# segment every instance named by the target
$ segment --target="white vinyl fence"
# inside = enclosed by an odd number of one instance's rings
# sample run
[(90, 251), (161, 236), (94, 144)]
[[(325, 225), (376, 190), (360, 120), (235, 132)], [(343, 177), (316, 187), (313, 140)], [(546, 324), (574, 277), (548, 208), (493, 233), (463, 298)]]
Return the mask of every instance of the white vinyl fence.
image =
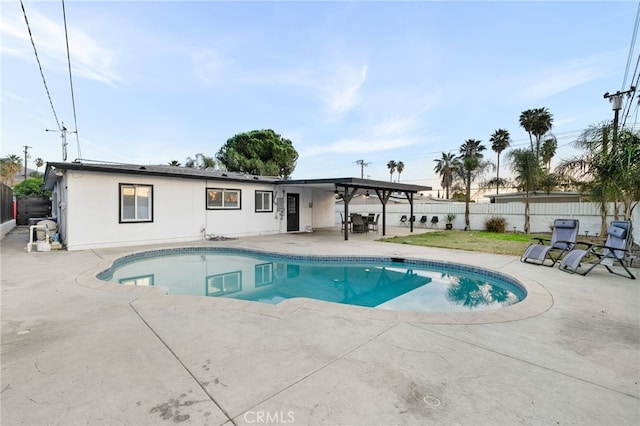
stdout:
[[(579, 219), (580, 234), (592, 236), (600, 233), (601, 225), (600, 209), (597, 203), (585, 202), (578, 203), (538, 203), (530, 204), (530, 220), (531, 232), (550, 232), (554, 220), (560, 218)], [(507, 231), (522, 232), (524, 227), (524, 204), (515, 202), (502, 204), (480, 203), (470, 203), (470, 226), (472, 230), (483, 230), (485, 220), (493, 216), (500, 216), (505, 218), (507, 222)], [(452, 213), (456, 215), (453, 225), (453, 229), (464, 229), (465, 217), (465, 204), (460, 202), (450, 203), (414, 203), (415, 228), (422, 215), (427, 216), (427, 227), (431, 227), (431, 220), (433, 216), (439, 216), (438, 227), (444, 229), (447, 215)], [(399, 226), (402, 215), (409, 215), (410, 208), (408, 204), (387, 205), (387, 226)], [(365, 205), (349, 204), (349, 213), (382, 213), (382, 204), (369, 204)], [(640, 206), (635, 208), (632, 217), (634, 242), (640, 242)], [(344, 205), (340, 203), (336, 205), (336, 223), (340, 225), (340, 215), (344, 210)], [(607, 223), (614, 219), (614, 209), (611, 203)], [(620, 219), (624, 211), (620, 205)]]

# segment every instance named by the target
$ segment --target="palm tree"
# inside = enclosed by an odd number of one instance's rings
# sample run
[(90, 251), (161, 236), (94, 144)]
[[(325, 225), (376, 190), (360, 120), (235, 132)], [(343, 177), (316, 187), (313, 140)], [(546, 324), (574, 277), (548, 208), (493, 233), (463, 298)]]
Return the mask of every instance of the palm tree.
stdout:
[(400, 181), (400, 175), (403, 171), (405, 167), (404, 163), (401, 161), (399, 161), (396, 165), (397, 172), (398, 174), (398, 184)]
[[(546, 107), (545, 107), (526, 110), (522, 112), (519, 118), (520, 125), (526, 130), (529, 135), (531, 150), (535, 153), (536, 159), (540, 159), (541, 137), (551, 130), (553, 123), (553, 116)], [(534, 147), (533, 137), (535, 137), (535, 145)]]
[(392, 177), (394, 172), (395, 172), (397, 165), (397, 164), (394, 160), (390, 160), (387, 164), (388, 169), (389, 167), (390, 177), (390, 182), (392, 182)]
[(206, 156), (202, 153), (197, 153), (194, 158), (190, 157), (187, 157), (185, 167), (190, 168), (197, 168), (201, 169), (214, 168), (216, 163), (214, 158)]
[(185, 167), (188, 168), (195, 168), (197, 163), (197, 154), (194, 158), (190, 157), (190, 156), (186, 158)]
[(589, 192), (592, 199), (600, 204), (601, 224), (601, 234), (605, 235), (607, 229), (608, 207), (610, 202), (614, 202), (614, 213), (617, 217), (618, 213), (617, 202), (622, 200), (624, 207), (624, 216), (626, 220), (630, 220), (632, 211), (637, 205), (640, 198), (640, 133), (628, 130), (624, 130), (617, 134), (617, 144), (611, 144), (609, 139), (611, 132), (611, 123), (605, 122), (587, 129), (573, 145), (577, 148), (581, 148), (585, 150), (581, 156), (564, 161), (555, 169), (566, 176), (579, 173), (584, 189)]
[(568, 180), (574, 182), (584, 192), (589, 193), (591, 199), (599, 204), (601, 219), (600, 235), (606, 235), (609, 202), (615, 199), (615, 190), (612, 180), (607, 177), (608, 172), (601, 167), (601, 163), (609, 153), (610, 145), (609, 137), (612, 123), (604, 122), (597, 125), (593, 125), (586, 129), (572, 145), (576, 148), (585, 150), (582, 155), (564, 160), (556, 167), (556, 172)]
[(44, 165), (44, 160), (41, 158), (39, 157), (34, 160), (34, 163), (36, 167), (36, 172), (38, 172), (38, 169)]
[(536, 145), (535, 149), (536, 159), (540, 161), (541, 141), (542, 137), (551, 130), (553, 123), (553, 115), (549, 112), (547, 108), (535, 108), (535, 118), (534, 125), (532, 129), (532, 132), (536, 139)]
[[(529, 135), (531, 150), (535, 153), (536, 159), (540, 159), (541, 140), (543, 135), (544, 135), (551, 130), (553, 123), (553, 116), (546, 107), (531, 109), (522, 112), (519, 119), (520, 125), (526, 130)], [(535, 137), (535, 147), (533, 141), (533, 137)]]
[(516, 149), (511, 151), (507, 154), (510, 161), (510, 167), (515, 179), (518, 190), (524, 191), (525, 213), (524, 233), (530, 233), (530, 206), (529, 201), (530, 193), (535, 190), (539, 182), (542, 172), (539, 161), (535, 157), (535, 153), (528, 149)]
[(480, 173), (482, 173), (488, 164), (482, 162), (483, 156), (482, 152), (487, 148), (481, 144), (481, 140), (468, 139), (460, 148), (460, 154), (457, 158), (460, 163), (457, 171), (465, 184), (465, 230), (470, 230), (470, 209), (469, 205), (471, 200), (471, 184)]
[(12, 154), (0, 160), (0, 166), (2, 182), (11, 186), (13, 185), (14, 179), (15, 174), (19, 172), (22, 166), (22, 161), (21, 157), (15, 154)]
[(203, 164), (203, 168), (206, 169), (214, 169), (216, 164), (214, 157), (204, 156), (203, 154), (202, 158)]
[(170, 166), (180, 167), (181, 165), (181, 163), (177, 160), (172, 160), (167, 164)]
[(542, 161), (546, 166), (547, 170), (550, 170), (551, 166), (551, 159), (555, 156), (557, 148), (557, 139), (554, 135), (549, 135), (544, 141), (542, 145), (541, 152)]
[(445, 190), (445, 199), (450, 199), (450, 189), (453, 183), (454, 177), (454, 172), (457, 167), (457, 161), (456, 157), (453, 153), (449, 152), (449, 153), (442, 152), (442, 157), (439, 159), (433, 160), (437, 163), (433, 170), (440, 175), (442, 188)]
[(499, 176), (500, 160), (500, 156), (503, 151), (510, 146), (510, 135), (508, 131), (504, 129), (498, 129), (490, 136), (490, 142), (492, 142), (492, 150), (497, 153), (496, 181), (496, 194), (500, 193), (499, 192), (499, 184), (500, 180)]
[(523, 127), (528, 134), (529, 135), (530, 143), (531, 150), (534, 151), (533, 139), (532, 134), (533, 136), (533, 130), (535, 122), (535, 112), (533, 109), (529, 109), (522, 112), (519, 118), (519, 122), (521, 127)]

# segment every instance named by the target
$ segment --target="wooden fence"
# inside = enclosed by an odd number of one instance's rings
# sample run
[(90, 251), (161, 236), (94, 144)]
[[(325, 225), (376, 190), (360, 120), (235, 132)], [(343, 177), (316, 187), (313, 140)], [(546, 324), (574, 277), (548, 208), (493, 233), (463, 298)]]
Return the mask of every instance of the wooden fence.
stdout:
[(12, 188), (4, 184), (1, 184), (0, 189), (0, 223), (5, 223), (13, 219), (14, 219), (13, 196), (13, 192)]

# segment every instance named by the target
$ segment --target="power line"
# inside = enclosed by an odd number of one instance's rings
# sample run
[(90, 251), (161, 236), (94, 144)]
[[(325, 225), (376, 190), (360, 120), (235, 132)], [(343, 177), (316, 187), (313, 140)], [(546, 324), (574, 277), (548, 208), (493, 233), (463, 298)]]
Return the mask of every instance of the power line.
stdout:
[(76, 111), (75, 100), (70, 59), (70, 53), (68, 36), (66, 16), (66, 12), (64, 0), (61, 0), (62, 4), (64, 26), (67, 56), (70, 87), (72, 106), (74, 121), (76, 138), (77, 146), (77, 154), (79, 159), (83, 159), (82, 158), (80, 147), (80, 142), (78, 134), (77, 118)]
[[(640, 4), (639, 2), (634, 26), (629, 52), (625, 73), (622, 84), (621, 91), (625, 89), (629, 70), (633, 54), (636, 39), (638, 31), (638, 27), (640, 20)], [(636, 68), (637, 71), (637, 65)], [(633, 76), (632, 79), (633, 82)]]
[(31, 43), (33, 47), (35, 56), (40, 72), (45, 89), (48, 97), (53, 114), (59, 130), (61, 130), (61, 126), (56, 113), (50, 93), (49, 89), (46, 82), (42, 67), (34, 41), (29, 23), (24, 6), (23, 0), (20, 0), (20, 2), (28, 31)]

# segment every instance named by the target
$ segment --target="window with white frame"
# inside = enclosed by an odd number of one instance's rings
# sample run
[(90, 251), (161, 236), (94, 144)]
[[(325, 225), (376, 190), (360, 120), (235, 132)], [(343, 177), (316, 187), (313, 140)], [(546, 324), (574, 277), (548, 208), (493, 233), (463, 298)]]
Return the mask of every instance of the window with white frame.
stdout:
[(206, 207), (208, 210), (217, 209), (241, 209), (241, 191), (237, 189), (225, 189), (207, 188), (207, 194)]
[(273, 191), (267, 191), (255, 190), (255, 212), (273, 212)]
[(153, 222), (153, 185), (125, 184), (119, 184), (120, 202), (120, 223)]

